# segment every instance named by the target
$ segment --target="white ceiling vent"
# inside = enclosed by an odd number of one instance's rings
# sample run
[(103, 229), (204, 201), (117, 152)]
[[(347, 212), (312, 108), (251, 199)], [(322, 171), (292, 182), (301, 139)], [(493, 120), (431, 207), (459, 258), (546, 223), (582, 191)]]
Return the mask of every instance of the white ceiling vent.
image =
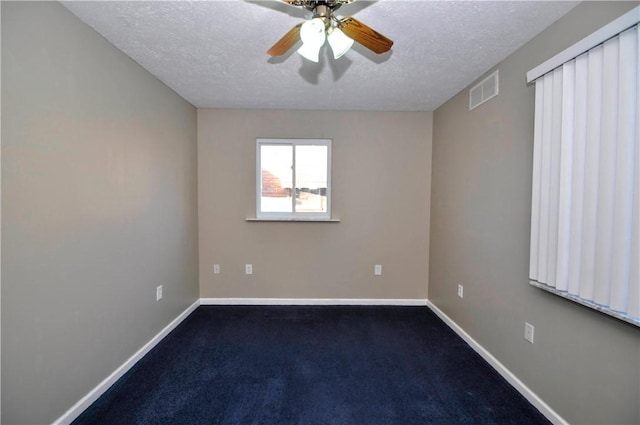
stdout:
[(491, 74), (480, 82), (470, 89), (469, 96), (469, 111), (498, 95), (498, 88), (499, 84), (498, 75), (498, 70), (497, 70)]

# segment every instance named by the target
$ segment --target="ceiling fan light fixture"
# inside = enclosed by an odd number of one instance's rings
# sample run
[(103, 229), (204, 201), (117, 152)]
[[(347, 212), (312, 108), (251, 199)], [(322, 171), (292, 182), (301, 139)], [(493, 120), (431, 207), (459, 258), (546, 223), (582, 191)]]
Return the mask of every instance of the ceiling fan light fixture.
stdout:
[(290, 30), (266, 52), (271, 56), (279, 56), (283, 55), (300, 41), (304, 44), (298, 51), (303, 57), (315, 62), (319, 61), (319, 52), (327, 37), (336, 60), (345, 54), (355, 42), (377, 54), (383, 54), (390, 51), (393, 45), (393, 41), (353, 17), (337, 18), (334, 12), (343, 5), (351, 3), (356, 0), (281, 0), (295, 6), (299, 6), (313, 13), (313, 19), (296, 25)]
[(319, 18), (314, 18), (304, 23), (300, 29), (300, 38), (303, 44), (298, 50), (298, 53), (310, 61), (317, 62), (319, 61), (319, 52), (321, 47), (324, 43), (326, 38), (325, 31), (325, 24), (323, 20)]
[(339, 28), (335, 27), (329, 33), (327, 37), (328, 42), (331, 47), (335, 60), (341, 57), (353, 46), (354, 40), (344, 34)]

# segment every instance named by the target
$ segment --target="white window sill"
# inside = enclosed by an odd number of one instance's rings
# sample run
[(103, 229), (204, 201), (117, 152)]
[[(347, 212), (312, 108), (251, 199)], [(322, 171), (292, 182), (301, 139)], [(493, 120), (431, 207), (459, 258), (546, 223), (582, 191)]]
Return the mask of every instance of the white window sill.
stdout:
[(636, 327), (640, 327), (640, 318), (635, 318), (600, 305), (573, 295), (542, 283), (533, 280), (529, 280), (530, 285), (572, 301), (595, 310), (599, 312), (610, 316), (636, 326)]
[(248, 222), (323, 222), (336, 223), (340, 222), (340, 219), (330, 218), (315, 218), (293, 217), (289, 218), (267, 217), (258, 218), (256, 217), (249, 217), (245, 219)]

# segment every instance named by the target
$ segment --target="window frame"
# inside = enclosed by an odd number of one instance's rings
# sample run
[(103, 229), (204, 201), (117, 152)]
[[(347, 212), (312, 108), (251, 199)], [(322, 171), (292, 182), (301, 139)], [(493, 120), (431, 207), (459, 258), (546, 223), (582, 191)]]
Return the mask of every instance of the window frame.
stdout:
[[(332, 172), (332, 139), (324, 138), (256, 138), (256, 217), (258, 220), (289, 221), (332, 221), (331, 216)], [(295, 211), (295, 196), (294, 194), (296, 186), (295, 161), (295, 150), (296, 146), (327, 146), (327, 169), (326, 212), (299, 212)], [(293, 155), (292, 188), (292, 212), (266, 212), (262, 211), (262, 185), (261, 146), (277, 146), (279, 145), (288, 146), (292, 146)]]

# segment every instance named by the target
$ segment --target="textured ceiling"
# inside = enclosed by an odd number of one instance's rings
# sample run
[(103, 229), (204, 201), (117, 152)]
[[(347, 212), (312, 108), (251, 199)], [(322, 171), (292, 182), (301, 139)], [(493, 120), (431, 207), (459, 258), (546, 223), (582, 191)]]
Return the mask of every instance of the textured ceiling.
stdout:
[(280, 1), (114, 1), (62, 2), (65, 7), (196, 107), (206, 108), (428, 111), (435, 109), (575, 6), (578, 2), (528, 1), (420, 1), (382, 0), (375, 2), (359, 1), (342, 7), (337, 15), (353, 16), (395, 41), (392, 51), (382, 55), (376, 55), (356, 44), (343, 58), (334, 61), (329, 48), (323, 48), (319, 64), (308, 62), (296, 53), (294, 48), (285, 56), (271, 59), (265, 51), (292, 27), (309, 16), (307, 11)]

